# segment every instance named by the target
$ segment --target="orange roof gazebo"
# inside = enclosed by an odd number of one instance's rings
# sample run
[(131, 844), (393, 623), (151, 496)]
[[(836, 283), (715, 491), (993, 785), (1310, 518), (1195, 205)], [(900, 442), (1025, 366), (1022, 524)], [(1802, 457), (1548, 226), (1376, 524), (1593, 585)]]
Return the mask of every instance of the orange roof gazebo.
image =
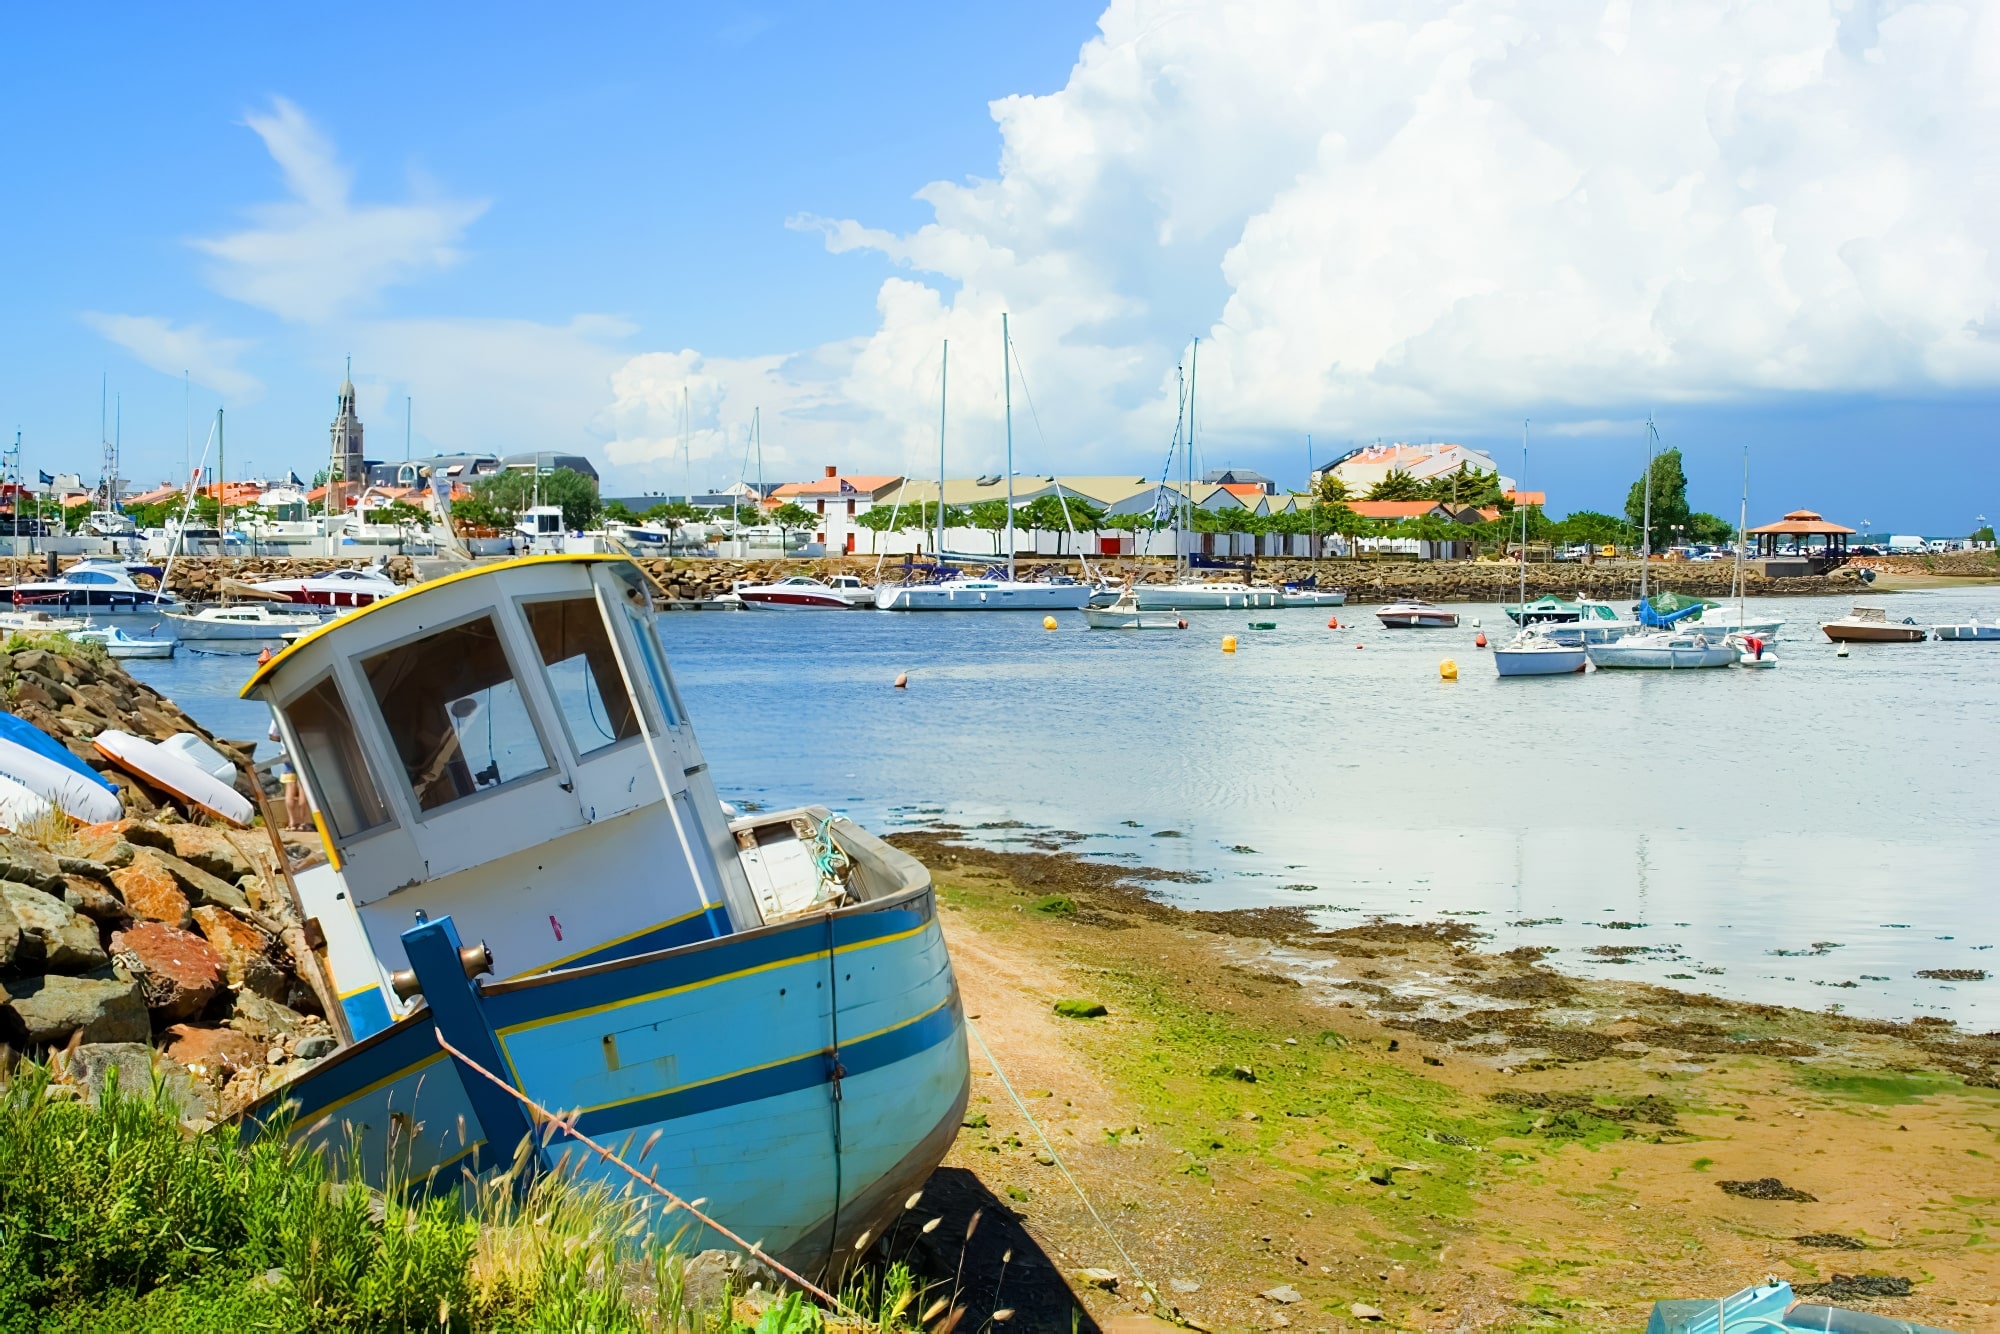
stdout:
[(1770, 557), (1777, 554), (1780, 538), (1796, 538), (1795, 545), (1803, 551), (1811, 546), (1813, 538), (1818, 538), (1823, 551), (1829, 556), (1839, 552), (1843, 560), (1848, 538), (1857, 533), (1855, 529), (1827, 521), (1819, 513), (1805, 509), (1788, 512), (1780, 521), (1748, 529), (1746, 535), (1757, 539), (1761, 553)]

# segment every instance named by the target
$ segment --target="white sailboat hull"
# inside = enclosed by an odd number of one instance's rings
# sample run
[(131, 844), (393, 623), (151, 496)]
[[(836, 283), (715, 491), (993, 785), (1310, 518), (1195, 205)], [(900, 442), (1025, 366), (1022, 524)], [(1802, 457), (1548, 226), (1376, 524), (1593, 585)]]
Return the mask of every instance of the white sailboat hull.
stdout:
[(1599, 669), (1682, 670), (1731, 666), (1738, 654), (1737, 648), (1724, 641), (1709, 642), (1704, 636), (1676, 637), (1642, 635), (1627, 637), (1614, 643), (1588, 646), (1584, 649), (1590, 662)]
[(1493, 655), (1498, 675), (1503, 678), (1576, 674), (1585, 670), (1588, 655), (1581, 645), (1573, 647), (1515, 648), (1495, 648)]
[(1087, 608), (1083, 611), (1090, 629), (1130, 630), (1171, 629), (1183, 628), (1184, 622), (1177, 614), (1170, 612), (1149, 612), (1127, 607)]
[(886, 586), (877, 589), (875, 607), (889, 611), (937, 611), (1082, 610), (1088, 605), (1094, 590), (1086, 584), (1058, 584), (989, 580), (972, 580), (930, 585)]
[(1278, 589), (1256, 588), (1245, 585), (1187, 583), (1177, 584), (1141, 585), (1134, 591), (1139, 608), (1148, 611), (1274, 608), (1283, 605), (1283, 595)]

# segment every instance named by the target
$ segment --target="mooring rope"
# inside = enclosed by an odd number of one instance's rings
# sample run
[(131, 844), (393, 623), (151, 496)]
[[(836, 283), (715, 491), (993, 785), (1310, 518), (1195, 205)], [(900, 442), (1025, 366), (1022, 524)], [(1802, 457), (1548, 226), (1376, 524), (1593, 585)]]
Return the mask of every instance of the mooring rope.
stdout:
[(1082, 1186), (1064, 1163), (1046, 1134), (1026, 1106), (972, 1020), (968, 1016), (965, 1026), (977, 1042), (993, 1070), (1021, 1114), (1035, 1132), (1054, 1164), (1073, 1188), (1093, 1220), (1130, 1271), (1140, 1287), (1150, 1295), (1156, 1305), (1165, 1305), (1156, 1289), (1146, 1278), (1100, 1215)]
[(750, 1255), (769, 1265), (773, 1270), (833, 1308), (849, 1316), (859, 1316), (836, 1297), (785, 1266), (761, 1249), (761, 1244), (748, 1242), (652, 1177), (640, 1172), (616, 1153), (593, 1140), (577, 1128), (574, 1114), (562, 1115), (551, 1112), (456, 1048), (440, 1031), (434, 1030), (439, 1044), (445, 1051), (523, 1104), (550, 1125), (561, 1130), (603, 1160), (621, 1169), (643, 1186), (668, 1200), (670, 1208), (681, 1208)]

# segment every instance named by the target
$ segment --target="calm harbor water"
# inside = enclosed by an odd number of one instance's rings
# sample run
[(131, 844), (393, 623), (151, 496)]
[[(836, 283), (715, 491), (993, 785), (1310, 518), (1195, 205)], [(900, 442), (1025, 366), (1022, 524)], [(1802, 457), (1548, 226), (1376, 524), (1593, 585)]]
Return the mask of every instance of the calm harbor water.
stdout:
[[(1462, 606), (1458, 631), (1382, 631), (1366, 606), (1339, 609), (1340, 631), (1312, 611), (1190, 613), (1187, 632), (1089, 632), (1073, 613), (1048, 633), (1037, 614), (675, 614), (662, 620), (668, 648), (722, 795), (770, 807), (820, 801), (881, 830), (949, 822), (997, 844), (1062, 846), (1089, 856), (1198, 872), (1207, 879), (1163, 891), (1189, 906), (1297, 905), (1335, 926), (1378, 914), (1415, 920), (1462, 915), (1500, 946), (1556, 946), (1559, 966), (1760, 1000), (1886, 1016), (1947, 1015), (1975, 1030), (2000, 1027), (2000, 809), (1990, 795), (2000, 729), (2000, 645), (1857, 646), (1841, 660), (1816, 626), (1848, 609), (1832, 599), (1753, 602), (1787, 616), (1777, 671), (1632, 672), (1500, 681), (1474, 639), (1473, 617), (1496, 639), (1510, 630), (1498, 606)], [(249, 661), (184, 654), (171, 662), (130, 665), (223, 735), (263, 736), (263, 707), (233, 699)], [(1869, 597), (1923, 623), (2000, 614), (2000, 587)], [(1950, 983), (1914, 976), (1935, 968), (1987, 970), (1992, 981)], [(1438, 678), (1445, 657), (1461, 668), (1456, 684)]]

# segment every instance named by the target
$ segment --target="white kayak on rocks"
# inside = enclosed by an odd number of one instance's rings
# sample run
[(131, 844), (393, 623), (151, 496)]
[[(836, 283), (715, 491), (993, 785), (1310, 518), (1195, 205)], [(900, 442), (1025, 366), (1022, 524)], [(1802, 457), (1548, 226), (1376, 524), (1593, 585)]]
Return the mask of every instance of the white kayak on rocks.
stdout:
[(177, 750), (116, 729), (106, 729), (94, 739), (95, 748), (115, 765), (168, 793), (238, 826), (249, 826), (256, 808), (241, 793)]
[[(0, 776), (64, 813), (87, 824), (118, 819), (124, 812), (115, 787), (38, 728), (12, 715), (0, 713)], [(16, 800), (6, 803), (9, 809), (19, 806), (18, 794), (6, 793)], [(27, 819), (40, 812), (29, 811), (18, 818)]]

